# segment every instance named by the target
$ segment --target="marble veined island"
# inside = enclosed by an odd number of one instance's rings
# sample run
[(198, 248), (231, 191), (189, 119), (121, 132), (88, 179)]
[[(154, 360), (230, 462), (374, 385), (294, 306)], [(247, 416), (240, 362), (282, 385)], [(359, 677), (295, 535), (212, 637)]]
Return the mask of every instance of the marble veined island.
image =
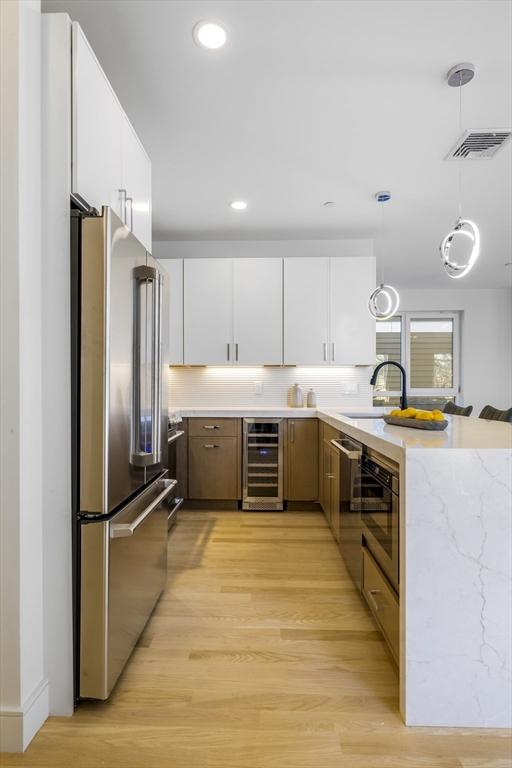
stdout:
[(388, 425), (380, 418), (360, 418), (376, 413), (376, 409), (357, 409), (343, 408), (294, 409), (288, 408), (182, 408), (182, 416), (249, 416), (316, 417), (399, 463), (400, 471), (400, 707), (406, 725), (491, 728), (512, 727), (512, 425), (451, 415), (445, 432), (430, 432)]
[(320, 417), (368, 445), (399, 462), (401, 474), (400, 534), (400, 694), (402, 714), (407, 725), (482, 727), (512, 727), (512, 425), (452, 415), (445, 432), (429, 432), (388, 425), (381, 419), (351, 419), (330, 409), (321, 412)]

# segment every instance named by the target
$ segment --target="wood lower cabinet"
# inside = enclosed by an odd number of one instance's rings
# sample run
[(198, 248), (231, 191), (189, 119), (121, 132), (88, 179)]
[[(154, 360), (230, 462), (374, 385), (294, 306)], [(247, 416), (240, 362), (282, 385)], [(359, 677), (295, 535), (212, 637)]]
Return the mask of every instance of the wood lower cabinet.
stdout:
[(189, 437), (189, 497), (193, 499), (210, 499), (214, 500), (223, 499), (240, 499), (240, 449), (238, 440), (234, 437)]
[(332, 482), (328, 475), (332, 474), (332, 470), (331, 463), (334, 449), (330, 446), (330, 440), (339, 438), (341, 433), (337, 430), (324, 422), (320, 422), (318, 436), (319, 440), (318, 459), (318, 486), (319, 500), (327, 520), (330, 525), (330, 498)]
[(340, 539), (340, 459), (338, 451), (331, 445), (330, 441), (324, 441), (324, 465), (325, 469), (324, 476), (324, 514), (331, 528), (332, 534), (338, 543)]
[(200, 500), (237, 500), (241, 498), (241, 419), (222, 418), (218, 419), (188, 418), (188, 498)]
[(288, 437), (286, 458), (287, 488), (286, 499), (292, 501), (316, 501), (318, 497), (318, 419), (304, 418), (302, 419), (287, 419), (287, 429)]
[(380, 568), (367, 548), (363, 547), (362, 551), (363, 557), (363, 594), (370, 609), (386, 640), (396, 662), (399, 662), (399, 598), (388, 582)]

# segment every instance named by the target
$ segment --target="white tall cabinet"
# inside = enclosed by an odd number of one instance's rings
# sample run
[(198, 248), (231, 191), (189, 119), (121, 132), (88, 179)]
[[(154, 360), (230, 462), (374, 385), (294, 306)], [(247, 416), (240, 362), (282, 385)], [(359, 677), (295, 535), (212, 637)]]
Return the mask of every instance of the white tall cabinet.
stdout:
[(184, 259), (184, 364), (189, 365), (245, 365), (280, 364), (282, 360), (282, 264), (280, 259), (250, 258), (233, 259), (214, 258), (210, 259)]
[(122, 165), (121, 129), (123, 117), (123, 111), (94, 53), (78, 23), (74, 22), (72, 28), (72, 192), (79, 195), (91, 206), (100, 210), (103, 205), (108, 205), (124, 220), (124, 209), (121, 195)]
[(152, 248), (151, 229), (152, 212), (151, 201), (151, 162), (126, 115), (81, 28), (77, 22), (73, 22), (71, 62), (72, 72), (72, 154), (71, 188), (73, 193), (80, 196), (87, 204), (99, 210), (105, 205), (109, 205), (131, 229), (148, 251)]
[(143, 245), (150, 251), (152, 246), (152, 202), (151, 179), (151, 162), (131, 124), (123, 112), (121, 131), (122, 163), (122, 194), (125, 199), (125, 222)]

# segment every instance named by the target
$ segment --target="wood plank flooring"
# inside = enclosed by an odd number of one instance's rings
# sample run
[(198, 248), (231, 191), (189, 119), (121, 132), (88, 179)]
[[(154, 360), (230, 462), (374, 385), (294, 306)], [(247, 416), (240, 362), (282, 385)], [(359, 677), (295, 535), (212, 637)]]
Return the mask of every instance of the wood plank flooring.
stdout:
[(169, 580), (165, 592), (109, 702), (81, 704), (73, 718), (50, 718), (24, 755), (2, 755), (1, 768), (277, 768), (512, 768), (510, 732), (494, 731), (404, 728), (398, 710), (398, 677), (379, 634), (350, 581), (323, 517), (317, 513), (184, 512), (169, 541)]

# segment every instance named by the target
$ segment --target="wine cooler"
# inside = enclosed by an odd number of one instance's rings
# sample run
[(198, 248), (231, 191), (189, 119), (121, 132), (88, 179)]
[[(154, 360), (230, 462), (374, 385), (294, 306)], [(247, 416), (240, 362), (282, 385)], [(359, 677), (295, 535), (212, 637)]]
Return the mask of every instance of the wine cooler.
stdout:
[(283, 510), (283, 419), (245, 418), (243, 422), (243, 496), (242, 509), (247, 510), (268, 511)]

